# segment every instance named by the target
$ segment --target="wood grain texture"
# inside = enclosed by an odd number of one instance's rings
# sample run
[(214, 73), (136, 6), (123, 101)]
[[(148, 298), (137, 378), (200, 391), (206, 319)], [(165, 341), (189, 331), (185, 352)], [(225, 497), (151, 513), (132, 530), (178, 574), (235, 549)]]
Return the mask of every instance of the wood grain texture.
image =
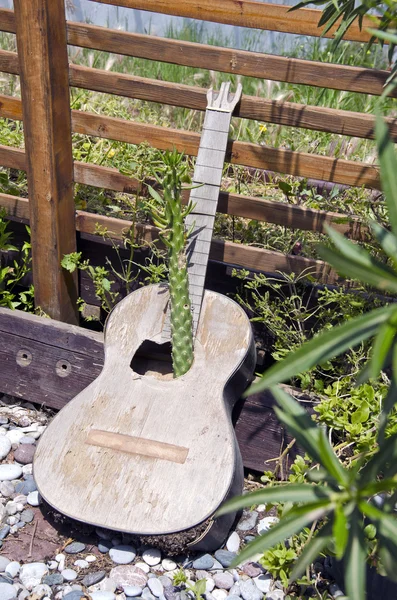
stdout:
[[(313, 178), (354, 186), (363, 186), (375, 189), (380, 189), (380, 183), (378, 167), (354, 161), (339, 159), (301, 152), (297, 152), (250, 143), (229, 140), (228, 149), (226, 160), (231, 163), (298, 176)], [(200, 135), (186, 131), (145, 124), (78, 111), (72, 111), (72, 128), (74, 132), (136, 144), (145, 141), (162, 150), (177, 148), (178, 151), (194, 156), (198, 153)], [(17, 119), (18, 101), (10, 102), (8, 108), (8, 100), (3, 95), (0, 99), (0, 115), (13, 114)], [(96, 180), (96, 174), (88, 178), (88, 168), (85, 184)], [(133, 186), (136, 190), (138, 183), (134, 182)], [(100, 170), (97, 166), (96, 173)]]
[[(169, 296), (165, 286), (148, 286), (130, 294), (116, 306), (107, 322), (105, 333), (105, 364), (101, 375), (62, 410), (43, 433), (34, 458), (34, 474), (39, 491), (50, 504), (65, 514), (83, 521), (116, 530), (144, 534), (159, 534), (188, 529), (210, 517), (228, 494), (233, 482), (235, 469), (242, 470), (241, 461), (230, 418), (232, 408), (236, 400), (223, 388), (248, 361), (253, 369), (253, 338), (250, 324), (243, 310), (231, 300), (213, 292), (206, 292), (199, 327), (195, 341), (195, 358), (191, 369), (180, 378), (169, 380), (140, 375), (130, 367), (132, 357), (145, 339), (159, 341)], [(129, 437), (143, 438), (148, 446), (159, 443), (176, 445), (188, 449), (188, 455), (183, 463), (159, 456), (130, 453), (87, 444), (92, 429)], [(181, 494), (185, 501), (176, 508), (176, 500)], [(112, 477), (113, 486), (104, 485)]]
[(21, 78), (21, 87), (28, 182), (30, 198), (30, 220), (32, 235), (32, 256), (35, 293), (35, 304), (52, 317), (71, 323), (79, 322), (76, 302), (78, 295), (77, 275), (66, 272), (60, 265), (63, 255), (76, 250), (73, 189), (73, 168), (66, 32), (64, 0), (15, 0), (16, 31)]
[[(69, 22), (67, 26), (68, 43), (72, 45), (153, 60), (206, 69), (210, 64), (212, 70), (240, 75), (313, 86), (378, 95), (382, 94), (389, 72), (385, 70), (339, 65), (232, 49), (176, 40), (141, 34), (134, 34), (92, 25)], [(9, 10), (0, 8), (0, 30), (15, 32), (14, 13)], [(4, 57), (4, 66), (13, 65), (9, 58)], [(392, 95), (397, 96), (397, 90), (393, 90)]]
[[(374, 117), (370, 114), (266, 99), (244, 95), (234, 115), (242, 118), (253, 119), (283, 125), (370, 139), (374, 139)], [(137, 99), (198, 110), (206, 110), (206, 91), (202, 88), (139, 77), (76, 65), (70, 65), (69, 70), (70, 86)], [(18, 58), (16, 53), (0, 50), (0, 71), (19, 75)], [(0, 96), (1, 114), (8, 118), (19, 119), (20, 112), (17, 99)], [(391, 137), (397, 141), (397, 119), (389, 117), (385, 119), (388, 124)]]
[[(59, 410), (94, 380), (102, 370), (104, 359), (103, 335), (89, 330), (17, 311), (0, 308), (0, 363), (2, 367), (0, 379), (0, 392), (9, 394), (37, 404)], [(248, 398), (237, 405), (234, 417), (236, 424), (236, 433), (245, 467), (260, 472), (265, 469), (272, 470), (274, 463), (265, 464), (265, 461), (276, 457), (289, 438), (276, 418), (272, 407), (274, 402), (270, 393), (266, 392)], [(68, 360), (72, 368), (67, 378), (60, 378), (56, 373), (56, 362), (62, 358)], [(18, 366), (15, 355), (22, 349), (30, 351), (33, 358), (32, 362), (25, 367)], [(290, 454), (294, 458), (294, 450)]]
[[(322, 28), (318, 28), (318, 22), (321, 16), (321, 11), (314, 9), (301, 9), (290, 13), (288, 6), (257, 2), (250, 0), (219, 0), (215, 3), (211, 0), (186, 0), (182, 3), (178, 0), (90, 0), (97, 2), (165, 14), (209, 21), (246, 27), (306, 35), (319, 37), (322, 33)], [(370, 37), (365, 28), (374, 27), (374, 22), (365, 17), (362, 30), (358, 27), (357, 22), (353, 23), (345, 35), (344, 39), (359, 41), (369, 41)], [(325, 37), (333, 37), (335, 26), (327, 33)]]

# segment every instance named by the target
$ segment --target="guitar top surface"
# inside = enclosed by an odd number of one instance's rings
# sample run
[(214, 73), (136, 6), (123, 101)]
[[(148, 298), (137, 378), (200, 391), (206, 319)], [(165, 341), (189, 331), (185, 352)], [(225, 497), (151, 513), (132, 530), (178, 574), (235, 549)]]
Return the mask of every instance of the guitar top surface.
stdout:
[(193, 527), (212, 515), (226, 497), (232, 484), (238, 451), (230, 416), (235, 399), (228, 393), (225, 398), (225, 387), (240, 368), (253, 346), (252, 331), (247, 315), (234, 301), (214, 292), (205, 292), (195, 343), (194, 363), (189, 371), (181, 378), (166, 380), (134, 372), (130, 365), (136, 351), (146, 339), (160, 342), (169, 297), (167, 287), (157, 285), (143, 288), (131, 294), (118, 304), (109, 317), (105, 332), (105, 364), (99, 377), (63, 408), (43, 434), (34, 459), (34, 474), (40, 493), (49, 504), (66, 515), (91, 524), (116, 530), (141, 534), (165, 534)]

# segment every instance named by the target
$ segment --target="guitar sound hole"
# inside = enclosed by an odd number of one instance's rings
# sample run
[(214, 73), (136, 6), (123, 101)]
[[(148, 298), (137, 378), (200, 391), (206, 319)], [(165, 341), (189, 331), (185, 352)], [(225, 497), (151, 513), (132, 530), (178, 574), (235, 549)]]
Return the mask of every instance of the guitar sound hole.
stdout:
[(150, 340), (145, 340), (139, 347), (131, 361), (130, 366), (135, 373), (142, 375), (146, 375), (160, 379), (168, 379), (172, 378), (173, 370), (172, 372), (171, 343), (167, 342), (162, 344), (158, 344)]

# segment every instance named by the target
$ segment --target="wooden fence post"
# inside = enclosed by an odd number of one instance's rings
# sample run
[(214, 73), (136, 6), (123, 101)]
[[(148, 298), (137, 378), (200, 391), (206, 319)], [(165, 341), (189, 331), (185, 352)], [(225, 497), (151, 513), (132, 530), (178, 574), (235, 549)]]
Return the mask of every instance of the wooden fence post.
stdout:
[(71, 120), (65, 11), (64, 0), (14, 0), (20, 73), (30, 206), (30, 220), (32, 236), (33, 277), (35, 289), (35, 303), (52, 318), (70, 323), (78, 323), (76, 301), (78, 293), (77, 276), (63, 270), (60, 263), (63, 255), (76, 250), (76, 240), (73, 189), (73, 165), (71, 139)]

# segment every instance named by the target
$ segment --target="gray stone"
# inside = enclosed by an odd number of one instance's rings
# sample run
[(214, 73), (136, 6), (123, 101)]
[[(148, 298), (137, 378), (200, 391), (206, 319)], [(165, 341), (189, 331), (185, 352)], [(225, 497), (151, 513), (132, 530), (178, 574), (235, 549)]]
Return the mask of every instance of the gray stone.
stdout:
[(171, 579), (165, 575), (161, 575), (160, 577), (159, 575), (159, 580), (162, 584), (164, 588), (169, 587), (173, 585)]
[(9, 576), (5, 574), (1, 575), (0, 576), (0, 583), (6, 583), (13, 584), (13, 579)]
[(15, 464), (0, 464), (0, 481), (10, 481), (18, 479), (22, 476), (22, 469), (19, 465)]
[(210, 569), (213, 567), (214, 563), (214, 558), (209, 554), (204, 554), (204, 555), (200, 557), (193, 561), (193, 565), (192, 565), (194, 569), (205, 570)]
[(13, 585), (6, 583), (0, 583), (0, 596), (1, 600), (13, 600), (17, 598), (17, 593)]
[(223, 568), (222, 564), (217, 560), (215, 558), (214, 561), (213, 566), (209, 570), (211, 571), (222, 570)]
[(142, 596), (141, 597), (146, 599), (147, 600), (155, 600), (155, 596), (150, 592), (149, 588), (145, 587), (142, 592)]
[(268, 592), (269, 592), (272, 582), (272, 578), (269, 573), (265, 575), (263, 574), (262, 574), (257, 577), (255, 577), (253, 581), (260, 591), (264, 594)]
[(229, 552), (228, 550), (217, 550), (215, 553), (215, 557), (223, 567), (228, 568), (234, 559), (237, 558), (237, 554), (233, 552)]
[(216, 600), (224, 600), (226, 599), (228, 594), (227, 594), (226, 590), (222, 589), (214, 589), (212, 593), (212, 597)]
[(220, 573), (216, 573), (213, 578), (216, 586), (217, 588), (225, 590), (230, 590), (234, 583), (234, 581), (233, 577), (230, 573), (226, 572), (222, 572)]
[(120, 545), (110, 548), (109, 555), (113, 562), (120, 565), (124, 565), (132, 563), (136, 555), (136, 551), (134, 547), (129, 545)]
[(103, 539), (98, 542), (98, 550), (103, 554), (108, 553), (111, 547), (111, 543), (104, 539)]
[(113, 568), (110, 573), (110, 578), (115, 581), (116, 585), (120, 590), (125, 585), (136, 585), (142, 588), (146, 585), (148, 579), (146, 574), (143, 570), (138, 567), (131, 565), (125, 565)]
[(129, 597), (135, 597), (140, 596), (142, 592), (142, 588), (140, 586), (136, 586), (130, 585), (132, 586), (123, 586), (123, 590), (126, 596)]
[(21, 522), (22, 520), (24, 524), (32, 522), (34, 518), (34, 513), (33, 511), (29, 509), (26, 509), (21, 512), (20, 516)]
[(236, 582), (229, 591), (229, 596), (233, 595), (234, 596), (240, 597), (241, 593), (240, 588), (240, 582)]
[(70, 544), (69, 544), (64, 548), (64, 552), (68, 554), (76, 554), (84, 551), (86, 547), (83, 543), (75, 541)]
[(178, 588), (174, 586), (170, 587), (165, 587), (164, 590), (164, 595), (166, 599), (167, 600), (176, 600), (177, 598), (178, 592)]
[(282, 590), (278, 589), (276, 589), (267, 594), (266, 597), (267, 600), (283, 600), (285, 596), (285, 594)]
[(1, 573), (5, 572), (5, 570), (8, 564), (10, 564), (11, 561), (7, 558), (2, 556), (0, 556), (0, 571)]
[(256, 577), (263, 573), (263, 569), (258, 565), (255, 563), (249, 562), (244, 564), (241, 568), (244, 573), (250, 577)]
[(0, 540), (2, 540), (6, 538), (10, 531), (10, 529), (9, 525), (4, 525), (0, 530)]
[(263, 594), (255, 584), (252, 580), (248, 580), (240, 582), (240, 589), (243, 600), (262, 600)]
[(98, 583), (103, 580), (107, 572), (103, 571), (96, 571), (98, 572), (93, 572), (88, 574), (83, 578), (82, 582), (84, 586), (89, 587)]
[(42, 580), (43, 584), (50, 586), (60, 585), (62, 584), (64, 580), (62, 575), (58, 572), (45, 576)]
[(158, 578), (154, 578), (148, 579), (147, 585), (154, 596), (158, 598), (163, 594), (164, 588), (161, 582)]
[(0, 484), (0, 492), (3, 497), (10, 497), (15, 491), (14, 484), (10, 481), (5, 481)]
[(82, 597), (83, 599), (85, 595), (83, 591), (74, 590), (70, 592), (63, 597), (63, 600), (80, 600)]
[(4, 425), (8, 424), (9, 420), (8, 418), (4, 416), (0, 416), (0, 425)]
[(237, 529), (241, 531), (248, 531), (252, 530), (255, 526), (258, 518), (258, 513), (255, 511), (244, 511), (243, 515), (239, 522), (237, 526)]
[(11, 449), (11, 442), (7, 436), (0, 436), (0, 460), (2, 460), (7, 457), (7, 456)]
[(36, 442), (35, 438), (31, 436), (27, 435), (26, 435), (20, 440), (20, 444), (35, 444)]
[(37, 490), (37, 486), (32, 476), (31, 478), (25, 480), (17, 483), (15, 489), (16, 492), (23, 495), (28, 496), (28, 494)]
[(90, 596), (92, 600), (116, 600), (116, 597), (114, 593), (110, 591), (101, 591), (103, 590), (99, 591), (91, 592)]
[(227, 598), (229, 599), (227, 600), (241, 600), (240, 597), (240, 596), (233, 594), (229, 594)]
[(36, 446), (32, 444), (22, 444), (15, 450), (14, 455), (14, 459), (19, 463), (24, 465), (31, 464), (33, 461), (34, 454), (36, 450)]

